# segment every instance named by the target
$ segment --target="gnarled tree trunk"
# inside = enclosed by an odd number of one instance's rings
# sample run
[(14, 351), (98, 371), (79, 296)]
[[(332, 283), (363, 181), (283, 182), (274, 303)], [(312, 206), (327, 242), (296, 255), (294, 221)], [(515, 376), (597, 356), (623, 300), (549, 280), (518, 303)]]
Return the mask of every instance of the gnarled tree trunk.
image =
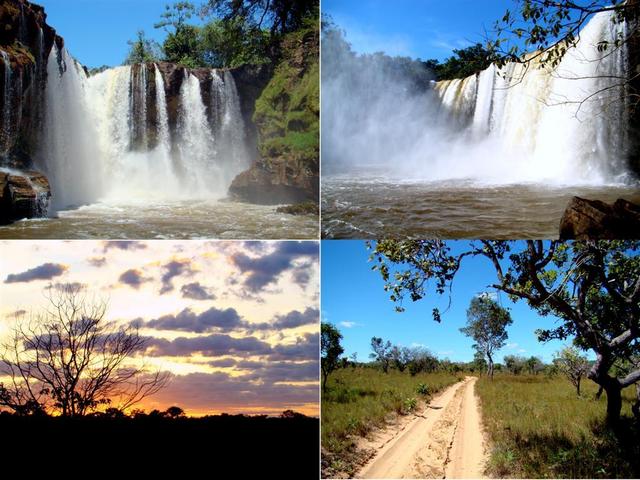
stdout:
[(608, 373), (612, 365), (612, 360), (609, 355), (598, 353), (596, 361), (586, 376), (598, 384), (607, 394), (606, 423), (610, 426), (616, 426), (619, 424), (622, 405), (622, 399), (621, 395), (622, 387), (617, 378), (610, 377)]
[(493, 381), (494, 367), (492, 356), (490, 353), (487, 353), (488, 361), (488, 377)]

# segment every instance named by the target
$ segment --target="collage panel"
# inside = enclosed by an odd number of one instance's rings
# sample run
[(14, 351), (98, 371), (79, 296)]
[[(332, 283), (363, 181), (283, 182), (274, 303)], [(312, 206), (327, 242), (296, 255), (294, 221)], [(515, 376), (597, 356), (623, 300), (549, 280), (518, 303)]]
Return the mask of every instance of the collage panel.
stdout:
[[(318, 478), (319, 454), (318, 308), (319, 242), (141, 241), (82, 241), (1, 241), (0, 262), (0, 427), (3, 458), (16, 458), (34, 438), (49, 439), (37, 455), (40, 459), (54, 459), (72, 450), (78, 462), (114, 448), (144, 457), (170, 449), (172, 459), (189, 459), (186, 471), (210, 468), (211, 454), (215, 455), (217, 472), (233, 471), (237, 476), (261, 476), (270, 471), (289, 477)], [(123, 467), (116, 462), (104, 472)], [(280, 461), (287, 451), (288, 462)]]
[(510, 0), (433, 2), (403, 0), (391, 6), (376, 0), (364, 2), (325, 0), (322, 5), (322, 237), (328, 239), (357, 238), (474, 238), (507, 239), (638, 238), (640, 230), (639, 148), (638, 67), (638, 7), (635, 1), (615, 2), (545, 2)]
[(640, 241), (478, 240), (326, 240), (322, 242), (321, 409), (322, 478), (636, 478), (639, 468), (638, 419), (640, 415), (640, 308)]
[(0, 457), (42, 474), (67, 461), (65, 476), (154, 476), (257, 478), (640, 478), (640, 0), (449, 0), (275, 0), (0, 0)]
[(139, 239), (162, 238), (193, 239), (317, 239), (318, 235), (319, 166), (319, 0), (284, 2), (195, 0), (183, 2), (156, 0), (105, 2), (1, 0), (0, 5), (0, 114), (0, 239)]
[(437, 2), (402, 0), (391, 5), (377, 0), (359, 2), (323, 0), (321, 43), (321, 138), (322, 148), (321, 219), (321, 478), (634, 478), (640, 475), (638, 428), (640, 413), (640, 193), (638, 81), (640, 6), (638, 2), (492, 0)]

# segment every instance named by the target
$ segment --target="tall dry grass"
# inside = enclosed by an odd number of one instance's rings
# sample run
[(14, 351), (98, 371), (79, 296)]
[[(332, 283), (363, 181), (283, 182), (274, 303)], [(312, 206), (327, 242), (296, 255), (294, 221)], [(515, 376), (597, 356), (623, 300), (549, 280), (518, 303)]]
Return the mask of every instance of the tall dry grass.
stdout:
[(445, 373), (422, 373), (412, 377), (409, 373), (391, 370), (386, 374), (379, 370), (363, 367), (353, 368), (349, 367), (335, 372), (328, 378), (327, 391), (322, 394), (321, 432), (323, 455), (323, 476), (338, 472), (354, 475), (358, 458), (354, 440), (358, 436), (364, 436), (374, 428), (382, 426), (390, 414), (406, 414), (416, 408), (422, 400), (428, 400), (433, 394), (462, 379), (462, 376)]
[(623, 393), (623, 407), (624, 425), (616, 434), (605, 427), (606, 392), (596, 401), (597, 384), (584, 379), (581, 398), (577, 396), (574, 387), (563, 377), (498, 375), (491, 381), (483, 377), (477, 383), (477, 392), (481, 400), (483, 421), (492, 441), (492, 451), (487, 472), (489, 476), (529, 478), (637, 478), (640, 474), (640, 443), (639, 430), (632, 420), (631, 407), (634, 400), (634, 388), (625, 389)]

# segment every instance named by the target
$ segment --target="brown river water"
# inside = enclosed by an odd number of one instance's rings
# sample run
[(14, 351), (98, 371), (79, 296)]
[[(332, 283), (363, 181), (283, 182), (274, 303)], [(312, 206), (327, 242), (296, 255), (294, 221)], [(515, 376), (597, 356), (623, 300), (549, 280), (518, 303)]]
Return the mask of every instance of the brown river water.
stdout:
[(549, 186), (534, 184), (523, 184), (488, 186), (460, 180), (447, 182), (398, 182), (383, 177), (357, 178), (352, 175), (323, 176), (322, 189), (322, 238), (429, 238), (552, 239), (558, 237), (560, 219), (569, 200), (574, 196), (611, 202), (621, 197), (640, 204), (640, 186)]
[(277, 206), (256, 205), (227, 201), (173, 201), (133, 205), (109, 203), (98, 203), (58, 212), (55, 218), (23, 220), (7, 226), (0, 226), (0, 238), (8, 239), (179, 239), (318, 239), (318, 218), (314, 215), (290, 215), (276, 212)]

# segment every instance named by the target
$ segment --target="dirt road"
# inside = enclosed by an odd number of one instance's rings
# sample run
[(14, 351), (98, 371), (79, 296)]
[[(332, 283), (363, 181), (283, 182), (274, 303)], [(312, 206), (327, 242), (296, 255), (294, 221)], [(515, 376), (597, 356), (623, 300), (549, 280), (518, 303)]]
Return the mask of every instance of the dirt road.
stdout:
[(486, 455), (478, 402), (474, 389), (477, 377), (466, 377), (466, 379), (446, 389), (432, 400), (422, 415), (418, 416), (380, 449), (376, 454), (358, 473), (357, 478), (481, 478), (486, 459)]

